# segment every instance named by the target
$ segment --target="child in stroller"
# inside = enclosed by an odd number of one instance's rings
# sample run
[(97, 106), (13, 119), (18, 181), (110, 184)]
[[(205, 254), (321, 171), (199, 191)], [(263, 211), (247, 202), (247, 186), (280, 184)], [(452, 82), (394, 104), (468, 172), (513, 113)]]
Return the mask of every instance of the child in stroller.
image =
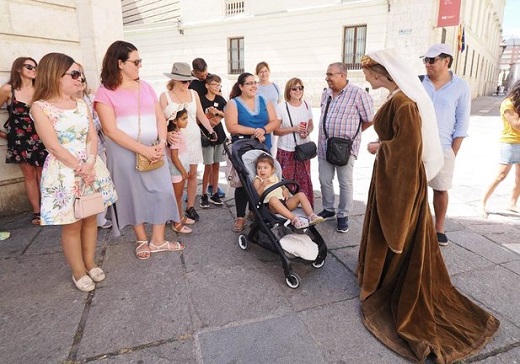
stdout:
[[(288, 188), (284, 186), (280, 186), (267, 194), (263, 201), (263, 203), (268, 205), (269, 209), (273, 212), (281, 215), (288, 219), (295, 228), (300, 229), (323, 222), (324, 218), (315, 214), (307, 197), (304, 193), (299, 192), (290, 197)], [(253, 181), (254, 187), (260, 196), (267, 188), (279, 182), (279, 180), (275, 173), (274, 159), (269, 154), (265, 153), (260, 155), (256, 161), (256, 175)], [(291, 212), (300, 205), (308, 218), (307, 222)]]
[[(311, 207), (306, 215), (313, 223), (304, 228), (295, 226), (282, 215), (278, 215), (269, 208), (268, 204), (263, 203), (267, 195), (281, 186), (288, 186), (290, 191), (297, 196), (299, 192), (299, 185), (293, 181), (282, 180), (281, 165), (269, 155), (269, 151), (265, 145), (257, 140), (246, 138), (235, 140), (232, 144), (225, 143), (224, 148), (235, 171), (228, 176), (238, 176), (242, 186), (245, 190), (250, 208), (254, 215), (254, 219), (247, 234), (241, 233), (238, 238), (238, 245), (242, 250), (246, 250), (250, 247), (250, 243), (254, 243), (265, 249), (272, 251), (280, 257), (285, 276), (286, 284), (292, 288), (298, 288), (301, 278), (292, 270), (290, 260), (311, 264), (316, 270), (324, 265), (327, 254), (327, 246), (316, 228), (315, 223), (319, 222), (313, 214)], [(257, 175), (256, 166), (258, 157), (265, 154), (273, 161), (276, 178), (281, 181), (265, 187), (260, 195), (254, 187), (253, 179)], [(288, 213), (299, 215), (299, 211), (292, 210)], [(307, 220), (304, 216), (297, 218)]]

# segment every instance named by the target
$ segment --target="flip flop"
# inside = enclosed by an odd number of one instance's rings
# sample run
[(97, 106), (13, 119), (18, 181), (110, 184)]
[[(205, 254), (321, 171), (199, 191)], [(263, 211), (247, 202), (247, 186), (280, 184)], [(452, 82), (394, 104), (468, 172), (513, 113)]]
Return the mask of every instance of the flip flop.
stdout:
[(150, 250), (140, 249), (144, 246), (148, 244), (148, 241), (136, 241), (137, 246), (135, 249), (135, 254), (138, 259), (143, 260), (149, 259), (151, 255), (150, 252)]
[(173, 242), (165, 241), (162, 245), (155, 245), (154, 243), (150, 242), (149, 247), (150, 247), (150, 251), (151, 253), (155, 253), (165, 251), (181, 251), (185, 248), (184, 244), (177, 241)]

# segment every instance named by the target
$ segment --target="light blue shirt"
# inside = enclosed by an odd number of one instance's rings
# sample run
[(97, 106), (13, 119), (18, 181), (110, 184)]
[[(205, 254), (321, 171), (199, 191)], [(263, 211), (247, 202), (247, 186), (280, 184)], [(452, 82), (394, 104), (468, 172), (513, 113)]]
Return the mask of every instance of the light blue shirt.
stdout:
[(432, 100), (436, 115), (442, 149), (445, 150), (452, 147), (452, 143), (455, 138), (461, 137), (463, 138), (468, 136), (467, 129), (468, 131), (471, 103), (471, 93), (468, 84), (462, 79), (450, 72), (452, 80), (438, 90), (437, 91), (427, 74), (424, 78), (422, 82), (425, 89)]

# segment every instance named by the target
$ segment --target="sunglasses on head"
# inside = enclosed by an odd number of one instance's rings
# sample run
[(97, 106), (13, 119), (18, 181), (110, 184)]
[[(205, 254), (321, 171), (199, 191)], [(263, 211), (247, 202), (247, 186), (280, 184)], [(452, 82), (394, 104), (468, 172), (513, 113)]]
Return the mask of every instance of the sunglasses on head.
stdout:
[(37, 67), (30, 64), (23, 64), (23, 68), (24, 67), (28, 70), (30, 71), (35, 70), (36, 72), (37, 68)]
[(68, 75), (74, 80), (78, 80), (78, 79), (82, 82), (86, 81), (85, 80), (83, 76), (82, 72), (81, 72), (77, 70), (74, 70), (70, 72), (67, 72), (63, 75)]
[(129, 59), (123, 62), (129, 62), (133, 63), (137, 68), (141, 63), (142, 65), (142, 59), (138, 59), (132, 60)]
[(423, 59), (423, 63), (426, 64), (434, 64), (437, 60), (442, 59), (444, 59), (444, 57), (424, 57)]
[(304, 86), (295, 86), (290, 88), (292, 89), (290, 90), (295, 91), (302, 91), (304, 90)]

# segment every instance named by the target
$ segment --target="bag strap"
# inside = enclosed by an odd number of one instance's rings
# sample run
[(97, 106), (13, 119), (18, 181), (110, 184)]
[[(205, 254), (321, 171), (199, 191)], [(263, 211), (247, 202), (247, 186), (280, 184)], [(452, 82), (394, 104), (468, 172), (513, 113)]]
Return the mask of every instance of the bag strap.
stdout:
[(325, 139), (328, 139), (328, 135), (326, 131), (325, 122), (326, 124), (326, 119), (328, 111), (332, 97), (329, 95), (327, 99), (327, 101), (323, 117), (322, 121), (324, 136), (325, 134)]
[[(289, 103), (285, 102), (287, 112), (291, 126), (292, 128), (293, 126), (293, 124), (290, 112), (289, 111), (288, 104)], [(298, 145), (295, 135), (295, 132), (290, 133), (292, 134), (295, 142), (295, 145)]]
[[(324, 112), (323, 121), (323, 130), (325, 137), (325, 139), (328, 139), (328, 135), (326, 131), (325, 123), (326, 121), (326, 117), (328, 112), (329, 106), (332, 98), (329, 94), (327, 101), (326, 107)], [(357, 136), (359, 132), (361, 125), (362, 121), (359, 122), (355, 135), (352, 138), (353, 141)]]
[(138, 117), (138, 131), (137, 142), (140, 142), (141, 126), (140, 107), (140, 82), (138, 79), (138, 92), (137, 99)]

